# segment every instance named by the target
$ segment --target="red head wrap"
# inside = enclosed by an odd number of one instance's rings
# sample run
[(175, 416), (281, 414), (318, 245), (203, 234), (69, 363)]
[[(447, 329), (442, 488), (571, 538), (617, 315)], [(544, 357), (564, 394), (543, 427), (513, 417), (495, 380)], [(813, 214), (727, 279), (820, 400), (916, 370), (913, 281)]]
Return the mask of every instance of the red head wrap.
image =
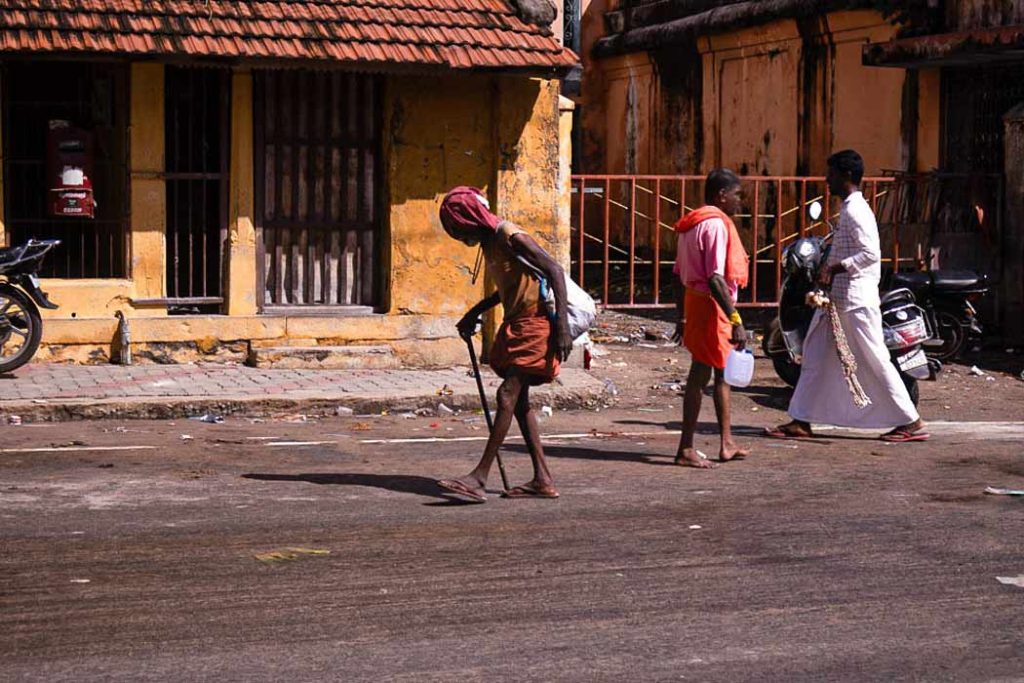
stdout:
[(452, 238), (472, 237), (477, 236), (480, 230), (496, 231), (500, 221), (497, 216), (490, 212), (488, 203), (481, 190), (473, 187), (460, 186), (454, 188), (447, 193), (441, 205), (440, 212), (440, 219), (445, 230)]

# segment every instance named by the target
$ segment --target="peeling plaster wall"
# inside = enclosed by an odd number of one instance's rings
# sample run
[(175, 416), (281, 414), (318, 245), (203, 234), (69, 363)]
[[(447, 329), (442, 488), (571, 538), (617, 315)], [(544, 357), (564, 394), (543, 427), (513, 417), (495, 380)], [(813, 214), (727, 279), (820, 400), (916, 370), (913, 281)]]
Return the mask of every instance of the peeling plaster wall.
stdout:
[[(637, 53), (592, 61), (585, 67), (583, 89), (584, 146), (583, 171), (590, 173), (703, 173), (721, 164), (749, 174), (790, 175), (800, 173), (823, 174), (828, 152), (843, 147), (855, 147), (865, 156), (869, 174), (932, 161), (936, 142), (925, 139), (910, 156), (901, 135), (905, 76), (902, 70), (863, 67), (860, 50), (864, 42), (889, 40), (896, 30), (875, 11), (838, 11), (802, 24), (790, 19), (699, 38), (695, 49), (680, 46), (655, 54)], [(584, 59), (605, 28), (593, 15), (584, 19)], [(921, 89), (921, 109), (931, 118), (935, 113), (931, 82)], [(931, 135), (934, 122), (928, 118), (918, 134)], [(608, 5), (592, 4), (588, 12), (608, 11)], [(630, 135), (626, 122), (636, 120), (634, 135)]]
[(396, 77), (389, 79), (385, 104), (386, 156), (390, 210), (388, 242), (391, 246), (389, 313), (460, 315), (484, 295), (482, 280), (474, 287), (469, 282), (477, 252), (446, 236), (437, 217), (440, 200), (453, 185), (478, 186), (494, 199), (495, 149), (494, 85), (490, 76), (469, 75), (441, 77)]
[(558, 82), (509, 76), (461, 76), (447, 78), (393, 78), (389, 84), (386, 113), (389, 133), (386, 154), (389, 175), (391, 264), (390, 269), (390, 313), (459, 315), (485, 295), (483, 279), (474, 287), (469, 283), (477, 252), (446, 236), (437, 217), (440, 201), (446, 191), (457, 184), (480, 187), (488, 196), (496, 214), (523, 227), (567, 266), (569, 256), (566, 182), (561, 182), (561, 143)]
[(564, 209), (568, 199), (567, 188), (562, 178), (561, 157), (563, 146), (560, 136), (561, 117), (558, 81), (503, 77), (499, 79), (499, 101), (495, 109), (498, 115), (499, 164), (497, 174), (497, 211), (500, 216), (524, 228), (566, 268), (569, 264), (569, 223), (560, 219), (567, 214)]

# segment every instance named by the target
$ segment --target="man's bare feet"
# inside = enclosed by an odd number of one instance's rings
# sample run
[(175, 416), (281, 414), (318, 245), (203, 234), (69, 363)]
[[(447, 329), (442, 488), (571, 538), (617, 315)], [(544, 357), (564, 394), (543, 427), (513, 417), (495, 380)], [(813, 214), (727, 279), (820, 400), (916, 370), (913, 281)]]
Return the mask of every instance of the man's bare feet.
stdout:
[(693, 448), (686, 448), (676, 455), (673, 463), (678, 466), (691, 467), (702, 469), (712, 469), (718, 466), (715, 463), (711, 462), (699, 451)]
[(719, 461), (724, 463), (734, 460), (742, 460), (751, 455), (751, 451), (737, 446), (734, 442), (730, 441), (721, 445), (719, 456)]

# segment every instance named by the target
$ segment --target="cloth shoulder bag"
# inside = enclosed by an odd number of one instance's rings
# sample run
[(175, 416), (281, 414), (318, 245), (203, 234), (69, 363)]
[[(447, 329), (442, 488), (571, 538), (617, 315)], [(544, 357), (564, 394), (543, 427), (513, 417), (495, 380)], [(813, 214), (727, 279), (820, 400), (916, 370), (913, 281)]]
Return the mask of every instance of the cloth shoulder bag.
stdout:
[[(567, 311), (570, 335), (575, 340), (587, 333), (597, 318), (596, 302), (565, 273), (565, 285), (567, 297)], [(519, 254), (517, 258), (535, 280), (539, 281), (541, 302), (549, 319), (553, 322), (557, 319), (557, 306), (554, 292), (545, 275)]]

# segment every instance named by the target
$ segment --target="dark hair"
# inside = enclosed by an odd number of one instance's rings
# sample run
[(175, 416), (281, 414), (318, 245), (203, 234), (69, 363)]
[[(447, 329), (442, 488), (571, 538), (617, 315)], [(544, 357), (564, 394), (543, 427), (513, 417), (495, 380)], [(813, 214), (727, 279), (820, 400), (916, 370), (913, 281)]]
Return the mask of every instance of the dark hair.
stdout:
[(741, 184), (739, 177), (733, 171), (723, 168), (712, 170), (708, 175), (705, 181), (704, 192), (704, 200), (706, 204), (713, 204), (715, 201), (720, 191), (730, 189)]
[(850, 149), (846, 149), (835, 153), (830, 156), (827, 161), (828, 166), (849, 177), (854, 184), (860, 184), (864, 174), (864, 163), (860, 154), (854, 150)]

